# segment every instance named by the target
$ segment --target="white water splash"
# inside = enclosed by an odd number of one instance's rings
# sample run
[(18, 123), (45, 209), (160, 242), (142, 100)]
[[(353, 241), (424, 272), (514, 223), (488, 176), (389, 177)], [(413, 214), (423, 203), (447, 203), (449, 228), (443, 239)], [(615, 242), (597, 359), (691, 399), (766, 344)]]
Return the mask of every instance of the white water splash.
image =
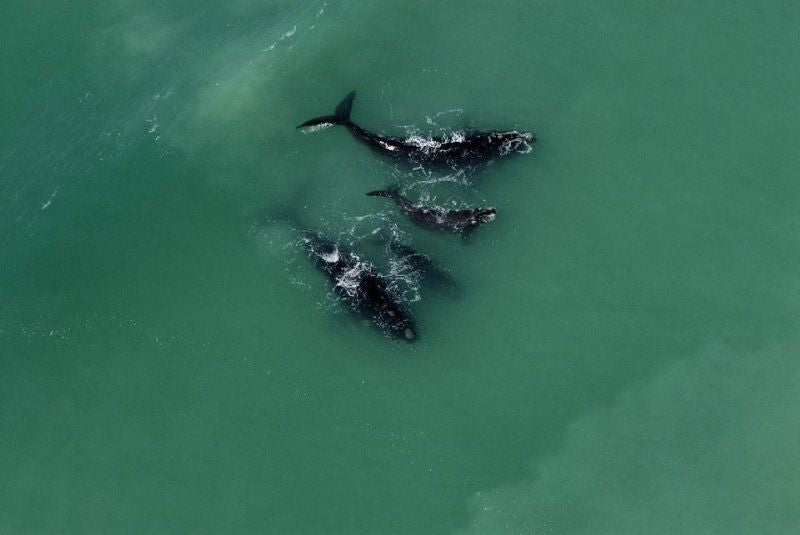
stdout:
[(427, 124), (434, 126), (438, 126), (437, 119), (444, 115), (453, 114), (457, 114), (459, 115), (463, 113), (463, 109), (459, 108), (454, 108), (448, 110), (436, 113), (433, 117), (429, 116), (426, 116), (426, 120)]
[(515, 137), (504, 142), (501, 146), (499, 152), (501, 156), (505, 156), (513, 152), (524, 154), (531, 152), (532, 148), (531, 144), (528, 142), (533, 139), (533, 135), (528, 132), (510, 131), (512, 132), (506, 132), (497, 135), (514, 135)]
[(49, 198), (40, 206), (41, 210), (44, 210), (48, 208), (57, 194), (60, 188), (61, 187), (56, 187)]
[(285, 40), (294, 36), (297, 30), (297, 25), (294, 25), (292, 29), (286, 32), (280, 36), (268, 47), (262, 50), (262, 52), (272, 51), (279, 43)]
[[(355, 296), (361, 280), (361, 274), (371, 269), (371, 265), (365, 262), (358, 260), (356, 264), (350, 269), (343, 273), (340, 278), (338, 278), (335, 285), (340, 288), (344, 289), (349, 296)], [(357, 259), (359, 258), (355, 255), (351, 255)]]
[[(148, 133), (153, 134), (157, 132), (160, 127), (158, 123), (157, 122), (157, 117), (155, 116), (151, 119), (146, 119), (145, 122), (149, 125), (148, 132)], [(156, 136), (156, 139), (158, 139), (158, 136)]]
[(321, 123), (316, 125), (304, 127), (300, 130), (305, 134), (317, 132), (331, 127), (336, 125), (334, 123)]
[(330, 263), (334, 263), (339, 261), (340, 257), (338, 247), (329, 253), (321, 253), (320, 256), (325, 262)]

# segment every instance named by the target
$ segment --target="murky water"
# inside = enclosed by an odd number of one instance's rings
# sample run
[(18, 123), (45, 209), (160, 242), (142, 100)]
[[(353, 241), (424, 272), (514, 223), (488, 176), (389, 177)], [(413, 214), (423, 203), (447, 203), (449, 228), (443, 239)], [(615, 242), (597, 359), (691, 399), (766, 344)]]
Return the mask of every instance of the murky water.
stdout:
[[(800, 524), (800, 367), (798, 363), (800, 232), (800, 105), (800, 3), (628, 2), (264, 2), (87, 2), (52, 6), (12, 0), (0, 21), (0, 256), (0, 531), (11, 533), (221, 532), (298, 533), (793, 533)], [(482, 130), (533, 130), (539, 139), (530, 152), (472, 168), (432, 168), (381, 158), (339, 127), (304, 133), (294, 127), (333, 108), (352, 89), (358, 90), (351, 118), (366, 129), (402, 137)], [(414, 344), (391, 340), (345, 309), (297, 243), (299, 229), (320, 231), (387, 272), (418, 326)], [(388, 202), (364, 194), (397, 183), (414, 202), (497, 207), (497, 217), (468, 240), (415, 227)], [(429, 284), (395, 261), (380, 238), (391, 235), (423, 252), (443, 270), (444, 284)]]

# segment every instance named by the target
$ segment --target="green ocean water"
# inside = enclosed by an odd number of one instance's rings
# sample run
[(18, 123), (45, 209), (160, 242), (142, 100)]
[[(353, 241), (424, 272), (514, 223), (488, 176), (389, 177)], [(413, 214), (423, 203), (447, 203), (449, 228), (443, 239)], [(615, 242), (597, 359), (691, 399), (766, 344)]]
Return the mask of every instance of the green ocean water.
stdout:
[[(800, 521), (800, 7), (797, 2), (602, 2), (182, 1), (40, 2), (5, 0), (0, 28), (0, 533), (550, 534), (563, 533), (798, 533)], [(303, 225), (358, 245), (375, 229), (390, 226), (449, 270), (460, 291), (449, 294), (420, 285), (407, 292), (420, 337), (412, 346), (389, 340), (345, 311), (294, 242), (297, 229), (269, 217), (286, 210), (299, 215)], [(395, 134), (465, 128), (533, 130), (539, 139), (532, 151), (467, 175), (417, 170), (379, 158), (340, 127), (303, 135), (295, 125), (328, 112), (352, 88), (358, 91), (352, 118), (369, 129)], [(436, 202), (494, 205), (499, 215), (469, 242), (414, 228), (388, 205), (364, 193), (395, 181)]]

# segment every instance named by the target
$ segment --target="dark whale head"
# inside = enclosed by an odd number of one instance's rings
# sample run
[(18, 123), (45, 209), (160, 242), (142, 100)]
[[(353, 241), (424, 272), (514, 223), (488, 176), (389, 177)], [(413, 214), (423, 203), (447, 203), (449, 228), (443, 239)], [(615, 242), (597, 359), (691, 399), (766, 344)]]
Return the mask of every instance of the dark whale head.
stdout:
[(536, 137), (531, 132), (509, 131), (504, 132), (495, 132), (490, 134), (490, 143), (493, 148), (499, 151), (500, 155), (503, 156), (514, 152), (525, 153), (531, 151), (531, 144), (536, 141)]
[(414, 326), (410, 319), (401, 313), (399, 317), (395, 318), (392, 318), (392, 322), (386, 326), (386, 332), (396, 338), (404, 340), (410, 343), (416, 339), (416, 331)]
[(339, 260), (338, 249), (337, 245), (333, 242), (324, 238), (315, 232), (306, 230), (301, 233), (300, 240), (302, 244), (308, 251), (314, 264), (320, 267), (335, 263)]
[(481, 208), (476, 210), (475, 217), (476, 221), (480, 224), (488, 223), (494, 220), (496, 216), (496, 208)]
[(495, 132), (494, 135), (499, 141), (509, 142), (507, 141), (533, 142), (537, 141), (535, 135), (530, 132), (525, 132), (519, 131), (513, 130), (515, 131)]
[(336, 243), (312, 231), (303, 231), (299, 240), (308, 251), (311, 261), (328, 276), (338, 294), (351, 308), (367, 317), (387, 335), (411, 342), (416, 338), (416, 329), (411, 319), (405, 310), (400, 299), (391, 288), (386, 278), (375, 271), (372, 265), (359, 259), (357, 255), (345, 249), (341, 249)]
[(369, 304), (370, 312), (374, 322), (387, 334), (393, 337), (411, 342), (416, 338), (416, 330), (412, 320), (401, 305), (399, 300), (388, 291), (384, 281), (376, 276), (365, 276), (360, 280), (359, 291), (363, 294), (365, 302)]

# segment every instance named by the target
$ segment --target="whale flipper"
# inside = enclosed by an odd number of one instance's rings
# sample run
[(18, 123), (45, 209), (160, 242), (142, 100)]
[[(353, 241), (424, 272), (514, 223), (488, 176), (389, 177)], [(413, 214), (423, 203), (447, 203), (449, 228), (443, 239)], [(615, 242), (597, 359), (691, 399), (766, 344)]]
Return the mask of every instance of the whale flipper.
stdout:
[(296, 128), (302, 128), (323, 125), (344, 125), (349, 123), (353, 100), (354, 100), (356, 92), (352, 90), (337, 106), (333, 115), (318, 117), (305, 122)]
[(377, 190), (366, 193), (367, 196), (373, 196), (391, 198), (393, 199), (397, 197), (399, 189), (398, 185), (393, 185), (388, 187), (384, 190)]
[(367, 193), (366, 192), (366, 196), (390, 197), (391, 197), (391, 195), (388, 191), (384, 190), (374, 190), (376, 191), (371, 191)]
[(367, 197), (385, 197), (389, 199), (395, 199), (399, 196), (400, 192), (400, 186), (397, 184), (393, 184), (385, 189), (379, 189), (366, 193)]

